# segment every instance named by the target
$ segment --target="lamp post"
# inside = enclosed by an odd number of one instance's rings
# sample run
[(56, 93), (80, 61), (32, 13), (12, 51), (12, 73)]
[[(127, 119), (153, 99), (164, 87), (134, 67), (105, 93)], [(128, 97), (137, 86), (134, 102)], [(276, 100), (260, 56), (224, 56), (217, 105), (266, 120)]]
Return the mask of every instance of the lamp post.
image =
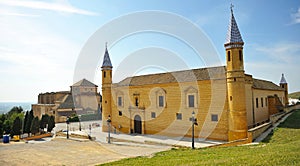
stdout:
[(79, 123), (79, 131), (81, 131), (81, 115), (78, 115)]
[(193, 110), (192, 115), (192, 149), (195, 149), (194, 144), (194, 125), (198, 125), (197, 122), (197, 118), (195, 118), (195, 113)]
[(67, 139), (69, 139), (69, 118), (68, 116), (66, 121), (67, 127)]
[(110, 115), (109, 115), (107, 120), (108, 130), (108, 143), (112, 143), (110, 141), (110, 126), (111, 122)]

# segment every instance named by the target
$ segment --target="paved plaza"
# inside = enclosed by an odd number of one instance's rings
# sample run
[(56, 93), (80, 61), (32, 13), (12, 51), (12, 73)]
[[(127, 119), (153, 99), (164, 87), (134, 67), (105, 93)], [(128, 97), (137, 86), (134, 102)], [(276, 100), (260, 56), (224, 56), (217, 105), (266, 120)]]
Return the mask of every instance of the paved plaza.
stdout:
[[(74, 123), (70, 124), (70, 134), (77, 134), (84, 135), (91, 134), (91, 136), (95, 138), (95, 141), (91, 141), (87, 139), (75, 138), (71, 137), (67, 139), (63, 136), (55, 136), (52, 138), (47, 138), (37, 141), (19, 142), (6, 144), (0, 143), (0, 165), (93, 165), (118, 160), (125, 158), (140, 156), (149, 156), (154, 153), (171, 149), (172, 146), (190, 146), (191, 144), (190, 139), (184, 138), (174, 138), (151, 135), (133, 135), (117, 133), (112, 132), (111, 137), (114, 138), (111, 144), (107, 144), (107, 133), (101, 131), (101, 121), (90, 121), (81, 123), (82, 131), (79, 131), (79, 123)], [(216, 142), (196, 140), (195, 147), (205, 147), (221, 143), (223, 142)], [(62, 130), (66, 130), (66, 123), (59, 123), (53, 131), (57, 132)]]

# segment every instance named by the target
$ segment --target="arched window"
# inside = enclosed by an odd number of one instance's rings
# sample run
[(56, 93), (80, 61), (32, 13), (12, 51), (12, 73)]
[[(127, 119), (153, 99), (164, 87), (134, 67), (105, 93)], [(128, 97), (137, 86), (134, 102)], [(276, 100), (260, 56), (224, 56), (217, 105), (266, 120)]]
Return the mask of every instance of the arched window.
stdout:
[(106, 72), (104, 70), (103, 75), (103, 77), (106, 78)]

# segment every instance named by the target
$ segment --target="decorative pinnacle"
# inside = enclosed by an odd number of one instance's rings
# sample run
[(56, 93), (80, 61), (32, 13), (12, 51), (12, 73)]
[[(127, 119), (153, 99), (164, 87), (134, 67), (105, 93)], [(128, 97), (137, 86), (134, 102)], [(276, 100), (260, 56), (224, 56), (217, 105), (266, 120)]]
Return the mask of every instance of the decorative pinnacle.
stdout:
[(285, 78), (283, 72), (282, 74), (282, 78), (281, 76), (280, 84), (287, 84), (287, 82)]
[(231, 13), (233, 13), (233, 8), (234, 6), (231, 2), (230, 9), (231, 9)]
[(233, 9), (234, 5), (232, 3), (230, 6), (231, 14), (230, 21), (228, 29), (227, 36), (225, 44), (226, 49), (227, 48), (238, 47), (242, 47), (244, 43), (241, 36), (239, 29), (237, 24), (233, 13)]
[(100, 68), (110, 68), (111, 70), (112, 66), (111, 62), (107, 48), (107, 41), (105, 44), (105, 51), (102, 67)]

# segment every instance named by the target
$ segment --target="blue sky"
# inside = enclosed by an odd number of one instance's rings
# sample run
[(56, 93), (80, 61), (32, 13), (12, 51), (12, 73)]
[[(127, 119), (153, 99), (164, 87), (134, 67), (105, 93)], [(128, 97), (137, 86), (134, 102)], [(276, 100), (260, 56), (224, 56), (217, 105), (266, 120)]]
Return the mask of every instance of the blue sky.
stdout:
[[(80, 0), (29, 1), (25, 0), (0, 0), (0, 83), (0, 101), (25, 101), (36, 102), (38, 93), (56, 91), (69, 90), (69, 86), (74, 83), (74, 72), (81, 50), (92, 35), (104, 25), (115, 19), (130, 13), (150, 10), (174, 13), (194, 23), (211, 41), (219, 55), (221, 64), (225, 65), (225, 53), (223, 45), (225, 41), (230, 15), (230, 3), (234, 3), (234, 14), (245, 43), (244, 52), (246, 73), (251, 74), (255, 77), (269, 80), (277, 84), (283, 72), (289, 84), (289, 92), (300, 91), (300, 79), (298, 71), (298, 65), (300, 61), (300, 1), (292, 0), (279, 0), (275, 1), (269, 0), (261, 1), (257, 0), (229, 1), (212, 0), (214, 1), (194, 0), (183, 1), (175, 0), (166, 0), (162, 1), (156, 0), (149, 1), (127, 0), (92, 0), (88, 1)], [(181, 41), (167, 35), (153, 32), (145, 32), (131, 35), (113, 44), (108, 44), (111, 59), (115, 70), (122, 63), (127, 56), (143, 48), (152, 47), (158, 47), (166, 49), (180, 57), (186, 64), (187, 68), (194, 68), (207, 67), (204, 61), (200, 59), (190, 58), (195, 54), (191, 48)], [(134, 74), (140, 74), (168, 70), (155, 66), (138, 70)], [(101, 87), (100, 68), (95, 68), (90, 80)], [(99, 42), (99, 59), (96, 63), (101, 66), (104, 48), (104, 44)], [(114, 31), (121, 29), (125, 27), (115, 27)], [(140, 19), (144, 24), (147, 20)], [(114, 34), (107, 34), (107, 38)], [(122, 78), (113, 78), (117, 81)]]

